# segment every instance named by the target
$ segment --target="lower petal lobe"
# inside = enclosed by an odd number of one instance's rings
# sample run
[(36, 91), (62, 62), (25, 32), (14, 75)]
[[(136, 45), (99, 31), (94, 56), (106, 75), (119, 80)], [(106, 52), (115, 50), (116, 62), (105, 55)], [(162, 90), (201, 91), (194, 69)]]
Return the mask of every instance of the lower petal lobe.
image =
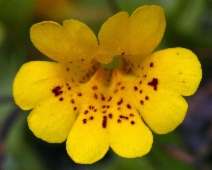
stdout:
[[(190, 50), (182, 48), (171, 48), (169, 49), (161, 50), (147, 56), (145, 60), (142, 62), (141, 67), (144, 67), (143, 71), (148, 76), (146, 77), (150, 76), (153, 78), (158, 78), (160, 82), (159, 85), (160, 86), (182, 95), (187, 96), (194, 94), (198, 87), (201, 79), (202, 77), (202, 72), (200, 63), (197, 58), (195, 54), (190, 51)], [(142, 69), (137, 69), (137, 75), (141, 75), (142, 71)]]
[(78, 163), (89, 164), (93, 163), (104, 157), (109, 148), (109, 140), (108, 133), (107, 129), (103, 128), (102, 125), (102, 115), (94, 110), (100, 108), (95, 108), (92, 106), (87, 105), (87, 103), (82, 104), (81, 110), (85, 110), (86, 111), (80, 113), (68, 137), (67, 142), (66, 148), (69, 155), (74, 161)]
[(64, 141), (65, 141), (76, 118), (76, 112), (74, 112), (70, 104), (69, 100), (58, 101), (58, 99), (54, 97), (51, 97), (40, 103), (33, 109), (28, 117), (28, 124), (30, 129), (34, 134), (36, 136), (41, 139), (51, 143), (60, 143)]
[(147, 126), (146, 126), (136, 110), (132, 109), (130, 113), (128, 108), (128, 110), (123, 109), (118, 113), (122, 114), (117, 116), (118, 120), (114, 119), (117, 117), (113, 116), (115, 117), (110, 121), (109, 128), (110, 145), (113, 150), (119, 155), (123, 157), (129, 158), (133, 158), (137, 157), (142, 156), (149, 152), (152, 146), (153, 141), (153, 137), (151, 132)]
[(59, 64), (52, 62), (39, 62), (35, 61), (37, 62), (30, 62), (23, 65), (17, 74), (14, 81), (13, 86), (13, 94), (16, 104), (20, 106), (23, 110), (28, 110), (33, 108), (41, 101), (48, 97), (52, 96), (51, 90), (54, 88), (54, 85), (62, 85), (64, 81), (63, 79), (65, 74), (65, 69)]

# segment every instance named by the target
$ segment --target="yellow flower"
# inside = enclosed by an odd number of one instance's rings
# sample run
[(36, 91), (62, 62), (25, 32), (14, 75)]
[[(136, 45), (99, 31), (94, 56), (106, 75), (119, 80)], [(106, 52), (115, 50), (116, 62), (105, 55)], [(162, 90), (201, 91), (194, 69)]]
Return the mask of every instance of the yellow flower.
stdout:
[(15, 101), (23, 110), (33, 109), (28, 117), (29, 129), (39, 138), (50, 143), (59, 143), (66, 140), (67, 152), (74, 161), (80, 163), (92, 163), (102, 158), (110, 147), (119, 155), (128, 158), (140, 157), (150, 151), (153, 140), (151, 130), (159, 134), (164, 134), (173, 130), (183, 121), (188, 106), (183, 96), (190, 96), (196, 91), (202, 76), (201, 66), (195, 54), (185, 48), (171, 48), (152, 53), (161, 40), (165, 29), (165, 19), (163, 9), (157, 6), (141, 6), (129, 17), (126, 12), (121, 12), (108, 19), (102, 26), (97, 39), (93, 32), (84, 24), (75, 20), (65, 20), (62, 26), (54, 22), (42, 22), (32, 26), (30, 33), (33, 44), (44, 54), (57, 62), (35, 61), (24, 64), (17, 74), (14, 83), (13, 90)]

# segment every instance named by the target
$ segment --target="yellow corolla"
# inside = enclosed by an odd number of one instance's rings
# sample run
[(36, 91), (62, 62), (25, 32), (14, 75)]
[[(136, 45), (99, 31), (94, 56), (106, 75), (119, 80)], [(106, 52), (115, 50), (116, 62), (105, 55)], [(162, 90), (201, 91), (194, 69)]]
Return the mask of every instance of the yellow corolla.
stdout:
[(97, 161), (103, 157), (110, 147), (119, 155), (128, 158), (140, 157), (150, 151), (153, 140), (151, 130), (159, 134), (164, 134), (173, 130), (183, 121), (188, 106), (183, 96), (190, 96), (196, 91), (202, 76), (201, 66), (195, 54), (185, 48), (171, 48), (151, 53), (160, 42), (163, 36), (165, 28), (165, 19), (163, 9), (158, 6), (141, 6), (129, 17), (126, 12), (121, 12), (108, 19), (102, 26), (97, 39), (93, 32), (84, 24), (75, 20), (65, 20), (62, 26), (54, 22), (43, 22), (33, 25), (30, 32), (32, 42), (41, 52), (57, 62), (35, 61), (24, 64), (18, 72), (14, 81), (13, 92), (16, 104), (24, 110), (33, 109), (28, 117), (29, 128), (38, 138), (51, 143), (59, 143), (66, 140), (67, 152), (75, 162), (89, 164)]

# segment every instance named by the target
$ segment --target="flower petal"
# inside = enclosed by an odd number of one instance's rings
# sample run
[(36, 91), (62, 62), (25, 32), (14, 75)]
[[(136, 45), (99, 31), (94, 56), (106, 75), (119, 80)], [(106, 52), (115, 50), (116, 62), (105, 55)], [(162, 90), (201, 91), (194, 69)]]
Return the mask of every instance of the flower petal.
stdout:
[(13, 94), (16, 104), (20, 106), (23, 110), (28, 110), (33, 108), (42, 100), (51, 96), (52, 96), (51, 89), (53, 89), (54, 84), (55, 85), (62, 85), (61, 82), (60, 78), (65, 76), (65, 69), (62, 68), (60, 64), (51, 62), (43, 62), (38, 61), (34, 62), (30, 62), (23, 65), (17, 74), (14, 81), (13, 86)]
[[(98, 36), (99, 41), (101, 49), (109, 52), (113, 54), (113, 56), (116, 55), (121, 55), (122, 53), (126, 53), (128, 52), (129, 40), (129, 34), (128, 36), (129, 30), (129, 17), (128, 13), (124, 12), (121, 12), (109, 18), (102, 26)], [(101, 63), (101, 58), (105, 64), (105, 57), (103, 56), (98, 59)], [(109, 56), (108, 59), (110, 61), (106, 61), (110, 63), (111, 59)]]
[[(110, 122), (109, 128), (110, 140), (110, 145), (113, 150), (119, 155), (123, 157), (129, 158), (133, 158), (137, 157), (142, 156), (149, 152), (152, 146), (153, 138), (151, 132), (143, 122), (140, 117), (136, 110), (131, 110), (129, 113), (129, 110), (122, 109), (119, 113), (121, 115), (126, 115), (126, 119), (125, 116), (119, 116), (116, 120), (114, 115), (114, 117)], [(115, 114), (115, 109), (114, 112)]]
[(143, 6), (135, 10), (130, 18), (130, 31), (129, 35), (130, 39), (130, 54), (133, 55), (138, 54), (143, 55), (141, 56), (146, 55), (150, 53), (157, 47), (161, 40), (163, 36), (165, 29), (165, 24), (166, 26), (164, 12), (162, 8), (158, 6)]
[[(112, 89), (114, 89), (114, 96), (110, 93), (113, 99), (113, 103), (117, 105), (115, 111), (113, 109), (113, 113), (121, 114), (117, 116), (128, 117), (125, 119), (129, 120), (130, 113), (133, 112), (138, 111), (142, 119), (146, 122), (149, 127), (157, 133), (166, 133), (171, 131), (177, 127), (181, 123), (185, 116), (187, 109), (187, 104), (183, 98), (181, 97), (179, 93), (164, 89), (162, 84), (160, 82), (160, 78), (156, 77), (150, 74), (142, 75), (125, 75), (118, 70), (113, 72), (113, 81), (114, 81)], [(154, 69), (149, 65), (142, 66), (139, 73), (142, 74), (142, 67), (149, 67), (150, 69)], [(124, 110), (128, 108), (128, 111)], [(119, 119), (118, 117), (115, 119)]]
[(73, 110), (69, 100), (58, 101), (56, 97), (51, 97), (44, 101), (43, 101), (34, 108), (28, 117), (28, 124), (30, 129), (34, 134), (34, 135), (43, 140), (48, 142), (55, 143), (60, 143), (66, 140), (67, 137), (74, 122), (76, 118), (76, 112)]
[[(138, 99), (137, 106), (137, 110), (140, 112), (141, 116), (149, 127), (155, 132), (159, 134), (164, 134), (174, 130), (180, 123), (184, 120), (187, 109), (188, 108), (187, 103), (184, 98), (177, 94), (162, 88), (163, 87), (158, 87), (157, 92), (152, 89), (146, 88), (144, 86), (143, 96), (138, 98), (138, 95), (136, 98)], [(140, 104), (139, 101), (143, 101)]]
[(68, 137), (67, 142), (66, 148), (69, 155), (76, 163), (90, 164), (95, 162), (102, 158), (105, 155), (109, 148), (109, 139), (107, 129), (104, 129), (101, 124), (102, 120), (102, 115), (97, 112), (95, 113), (94, 109), (85, 104), (84, 104), (82, 108), (80, 109), (85, 110), (89, 111), (88, 112), (80, 113)]
[(200, 81), (202, 77), (202, 72), (200, 63), (197, 58), (195, 54), (190, 51), (190, 50), (182, 48), (169, 48), (171, 49), (162, 50), (154, 53), (146, 57), (146, 60), (141, 63), (139, 68), (135, 74), (140, 76), (141, 78), (144, 74), (145, 75), (149, 78), (147, 83), (153, 80), (153, 78), (157, 78), (159, 83), (158, 84), (158, 88), (162, 87), (170, 90), (179, 94), (186, 96), (192, 95), (197, 89), (199, 85)]
[[(41, 62), (35, 61), (37, 62), (30, 62), (23, 65), (17, 74), (14, 81), (13, 88), (13, 94), (16, 104), (20, 106), (24, 110), (28, 110), (33, 108), (40, 102), (46, 98), (57, 95), (54, 92), (54, 88), (58, 87), (65, 93), (75, 94), (81, 83), (88, 81), (93, 74), (94, 70), (98, 68), (94, 61), (88, 65), (83, 65), (86, 67), (81, 67), (82, 63), (76, 64), (69, 63), (67, 64), (61, 64), (53, 62)], [(56, 97), (61, 98), (61, 94)]]
[(60, 62), (85, 61), (93, 59), (95, 54), (98, 49), (98, 43), (96, 38), (93, 32), (84, 24), (78, 21), (74, 20), (64, 20), (64, 26), (59, 25), (59, 24), (54, 22), (46, 21), (36, 24), (31, 27), (30, 34), (31, 39), (36, 48), (40, 50), (44, 54), (52, 59)]

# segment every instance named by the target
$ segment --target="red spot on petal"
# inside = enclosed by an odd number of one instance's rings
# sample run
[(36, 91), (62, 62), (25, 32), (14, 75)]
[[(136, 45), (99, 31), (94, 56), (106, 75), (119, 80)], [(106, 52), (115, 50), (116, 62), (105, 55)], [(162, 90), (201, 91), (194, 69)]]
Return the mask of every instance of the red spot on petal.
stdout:
[(88, 110), (85, 110), (84, 114), (87, 114), (88, 112)]
[(92, 109), (90, 110), (94, 109), (94, 106), (89, 106), (89, 109)]
[(103, 94), (102, 95), (101, 93), (101, 98), (104, 102), (105, 98)]
[(97, 90), (99, 88), (97, 86), (93, 86), (93, 90)]
[(121, 98), (121, 100), (116, 104), (121, 105), (123, 102), (123, 98)]
[(131, 105), (127, 104), (127, 108), (130, 109), (131, 109)]
[(150, 66), (150, 67), (154, 67), (154, 65), (151, 61)]
[(132, 126), (134, 124), (136, 123), (133, 121), (131, 121)]
[(57, 86), (52, 90), (52, 94), (53, 92), (55, 96), (58, 96), (62, 94), (63, 92), (62, 90), (61, 92), (61, 87), (59, 86)]
[(83, 120), (84, 125), (87, 121), (87, 119), (83, 119)]
[(96, 109), (93, 111), (96, 112), (98, 110)]
[(71, 87), (68, 87), (68, 90), (71, 90)]
[(109, 114), (109, 118), (112, 118), (114, 116), (111, 114)]
[(63, 101), (63, 98), (59, 98), (60, 101)]
[(92, 116), (88, 119), (93, 120), (95, 118)]
[(94, 98), (97, 99), (98, 99), (98, 98), (97, 94), (94, 94)]
[(114, 93), (117, 93), (118, 91), (118, 89), (116, 89), (115, 88)]
[(130, 117), (134, 117), (134, 114), (130, 114)]
[(147, 96), (144, 98), (147, 100), (150, 98)]
[(77, 110), (77, 107), (74, 107), (74, 110)]
[(141, 81), (138, 83), (141, 84), (143, 82)]
[(137, 86), (134, 86), (134, 90), (137, 91), (138, 90)]
[(126, 88), (123, 86), (122, 85), (121, 90), (124, 90)]
[(149, 86), (153, 86), (154, 90), (156, 91), (157, 90), (158, 80), (157, 78), (153, 78), (151, 82), (148, 83)]
[(121, 118), (128, 120), (128, 117), (121, 115), (118, 117)]
[(140, 102), (143, 106), (144, 103), (143, 100), (140, 100)]
[(73, 105), (75, 103), (74, 99), (72, 99), (71, 102)]
[(67, 71), (69, 71), (69, 68), (67, 68)]
[(107, 122), (107, 116), (103, 116), (103, 120), (102, 124), (103, 128), (106, 128)]
[(121, 120), (119, 119), (116, 121), (119, 123), (121, 123)]
[(112, 97), (109, 97), (108, 102), (111, 101)]
[(82, 93), (78, 93), (78, 96), (82, 96)]

